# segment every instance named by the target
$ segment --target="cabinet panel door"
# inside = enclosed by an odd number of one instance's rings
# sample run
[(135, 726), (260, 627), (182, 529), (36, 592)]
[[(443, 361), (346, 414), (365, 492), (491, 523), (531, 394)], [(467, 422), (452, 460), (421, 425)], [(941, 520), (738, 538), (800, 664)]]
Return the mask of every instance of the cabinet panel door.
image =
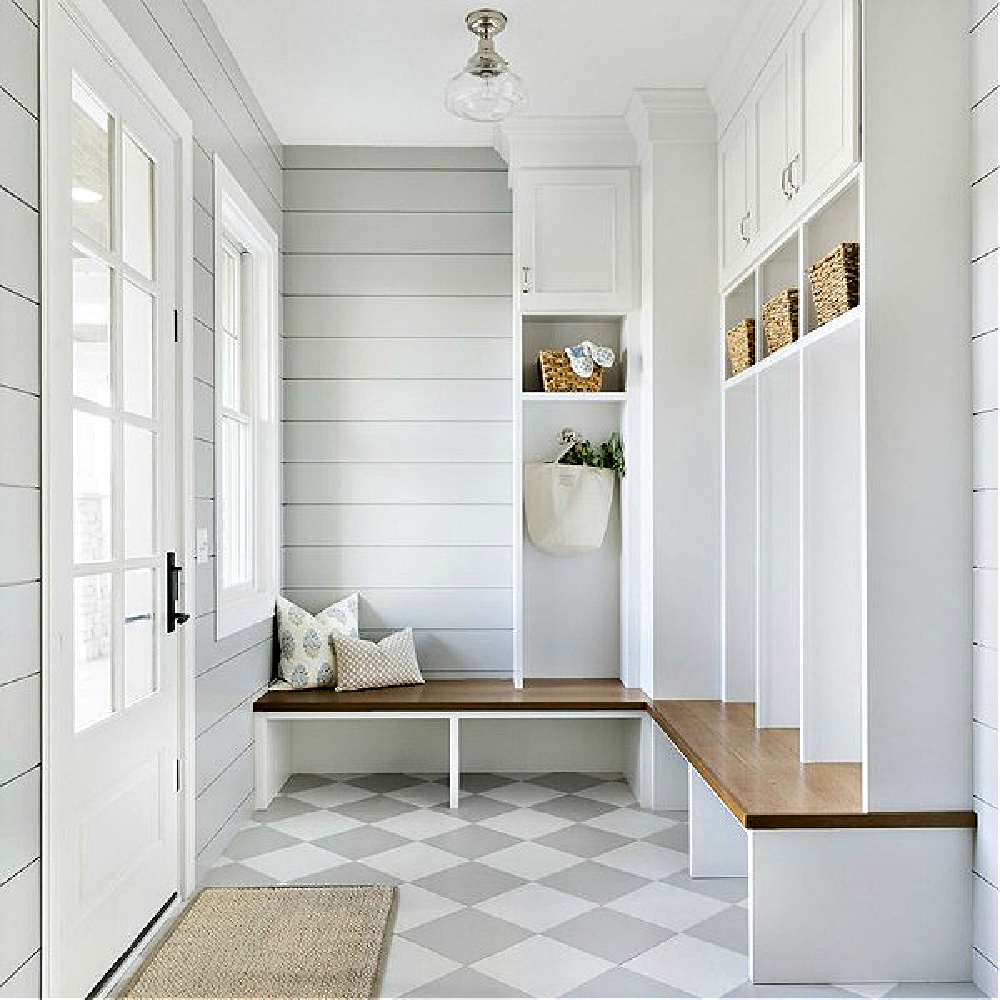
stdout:
[(719, 153), (720, 203), (719, 217), (721, 229), (720, 241), (724, 284), (735, 274), (748, 255), (748, 246), (746, 240), (750, 235), (753, 214), (749, 212), (749, 131), (746, 117), (735, 119), (720, 142)]
[(791, 142), (794, 104), (793, 93), (792, 48), (787, 45), (776, 53), (765, 69), (761, 82), (752, 103), (753, 108), (756, 146), (756, 200), (759, 232), (765, 240), (780, 230), (790, 217), (789, 199), (782, 187), (785, 171), (791, 159)]
[(571, 170), (567, 171), (538, 171), (524, 178), (521, 223), (520, 267), (531, 269), (518, 275), (522, 280), (522, 312), (568, 312), (625, 310), (629, 307), (631, 272), (630, 180), (628, 170)]

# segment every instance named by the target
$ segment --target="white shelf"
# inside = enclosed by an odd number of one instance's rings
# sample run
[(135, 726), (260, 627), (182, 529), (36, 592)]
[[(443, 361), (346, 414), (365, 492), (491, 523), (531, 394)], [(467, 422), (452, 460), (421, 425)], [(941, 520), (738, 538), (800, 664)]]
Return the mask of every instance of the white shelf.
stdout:
[(595, 404), (624, 403), (627, 397), (626, 392), (544, 392), (530, 391), (521, 393), (523, 402), (542, 402), (550, 404), (564, 402)]
[(863, 317), (863, 306), (859, 305), (833, 320), (815, 329), (807, 334), (802, 342), (807, 348), (840, 332), (862, 321)]

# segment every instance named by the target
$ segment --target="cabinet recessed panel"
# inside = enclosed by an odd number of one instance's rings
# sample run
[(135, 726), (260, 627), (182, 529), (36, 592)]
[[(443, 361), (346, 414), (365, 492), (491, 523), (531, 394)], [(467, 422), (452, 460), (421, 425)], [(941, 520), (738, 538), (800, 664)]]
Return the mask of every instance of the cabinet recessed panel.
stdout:
[(549, 184), (536, 188), (534, 230), (535, 272), (534, 283), (536, 292), (614, 292), (616, 280), (616, 189), (611, 185), (587, 184)]

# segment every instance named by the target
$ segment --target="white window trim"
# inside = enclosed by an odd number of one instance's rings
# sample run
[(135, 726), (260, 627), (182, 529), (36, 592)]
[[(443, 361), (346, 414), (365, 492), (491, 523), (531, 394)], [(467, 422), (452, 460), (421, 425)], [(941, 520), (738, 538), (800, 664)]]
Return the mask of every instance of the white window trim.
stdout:
[[(221, 586), (222, 512), (218, 494), (223, 477), (219, 431), (223, 410), (219, 385), (214, 393), (215, 463), (216, 639), (227, 637), (273, 616), (280, 574), (280, 418), (279, 391), (280, 301), (278, 280), (280, 262), (278, 236), (217, 155), (214, 160), (215, 281), (220, 273), (219, 261), (225, 232), (233, 232), (253, 256), (255, 296), (253, 321), (249, 325), (254, 347), (253, 483), (254, 580), (252, 586), (227, 589)], [(215, 381), (222, 370), (221, 297), (215, 293)]]

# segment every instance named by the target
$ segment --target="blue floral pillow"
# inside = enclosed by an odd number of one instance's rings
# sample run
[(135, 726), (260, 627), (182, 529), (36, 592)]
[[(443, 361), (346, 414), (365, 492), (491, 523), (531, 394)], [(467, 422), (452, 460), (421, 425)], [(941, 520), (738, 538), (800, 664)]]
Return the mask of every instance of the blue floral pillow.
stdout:
[(356, 593), (313, 616), (282, 596), (277, 597), (277, 631), (280, 654), (278, 668), (279, 677), (295, 689), (337, 687), (336, 659), (333, 644), (333, 636), (358, 638), (358, 595)]

